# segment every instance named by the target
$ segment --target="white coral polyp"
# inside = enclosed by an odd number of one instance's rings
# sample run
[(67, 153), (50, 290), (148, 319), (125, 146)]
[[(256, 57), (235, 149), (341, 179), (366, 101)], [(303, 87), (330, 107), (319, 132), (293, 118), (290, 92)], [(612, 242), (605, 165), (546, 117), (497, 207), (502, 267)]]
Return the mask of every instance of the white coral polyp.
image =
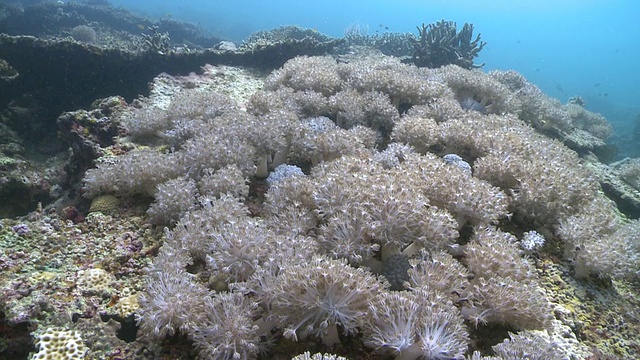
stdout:
[(339, 341), (338, 336), (338, 325), (347, 333), (355, 333), (365, 320), (369, 303), (385, 285), (367, 271), (360, 268), (356, 269), (350, 266), (343, 260), (334, 260), (321, 256), (316, 256), (307, 263), (290, 266), (283, 268), (278, 282), (273, 290), (272, 314), (288, 325), (283, 335), (294, 340), (310, 335), (321, 337), (324, 343), (329, 346)]

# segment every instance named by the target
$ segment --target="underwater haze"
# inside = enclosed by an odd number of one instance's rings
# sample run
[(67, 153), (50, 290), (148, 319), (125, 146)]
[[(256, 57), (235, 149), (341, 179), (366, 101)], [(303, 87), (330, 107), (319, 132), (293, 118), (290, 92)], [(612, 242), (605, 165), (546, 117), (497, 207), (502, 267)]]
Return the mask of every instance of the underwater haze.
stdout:
[(640, 0), (386, 0), (0, 0), (0, 359), (99, 359), (388, 360), (443, 359), (508, 360), (535, 353), (535, 359), (640, 359), (640, 39)]
[(296, 25), (315, 29), (330, 36), (341, 37), (350, 25), (356, 24), (371, 34), (383, 32), (417, 32), (416, 25), (435, 22), (442, 19), (456, 21), (460, 27), (465, 22), (472, 23), (487, 44), (475, 62), (485, 63), (484, 70), (501, 69), (518, 71), (548, 94), (563, 101), (577, 94), (585, 99), (589, 110), (602, 113), (617, 129), (622, 122), (632, 121), (640, 109), (640, 72), (637, 65), (640, 54), (640, 21), (640, 2), (632, 0), (490, 0), (426, 0), (384, 1), (380, 0), (358, 1), (331, 0), (317, 1), (266, 1), (248, 0), (228, 1), (112, 0), (113, 4), (156, 18), (167, 17), (193, 22), (216, 36), (237, 42), (241, 41), (254, 31), (274, 28), (283, 25)]

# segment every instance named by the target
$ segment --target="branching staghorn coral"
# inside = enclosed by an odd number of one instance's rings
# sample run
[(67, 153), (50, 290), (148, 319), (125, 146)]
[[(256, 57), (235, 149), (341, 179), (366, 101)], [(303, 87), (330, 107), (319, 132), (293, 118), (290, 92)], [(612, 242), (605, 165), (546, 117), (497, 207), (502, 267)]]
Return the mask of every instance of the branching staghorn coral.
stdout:
[(476, 36), (475, 40), (471, 40), (473, 33), (473, 24), (465, 23), (462, 29), (458, 33), (456, 22), (442, 20), (434, 23), (417, 27), (419, 35), (418, 38), (414, 43), (413, 62), (416, 66), (435, 68), (450, 64), (455, 64), (464, 68), (480, 67), (483, 65), (474, 65), (473, 60), (487, 43), (480, 40), (480, 33)]

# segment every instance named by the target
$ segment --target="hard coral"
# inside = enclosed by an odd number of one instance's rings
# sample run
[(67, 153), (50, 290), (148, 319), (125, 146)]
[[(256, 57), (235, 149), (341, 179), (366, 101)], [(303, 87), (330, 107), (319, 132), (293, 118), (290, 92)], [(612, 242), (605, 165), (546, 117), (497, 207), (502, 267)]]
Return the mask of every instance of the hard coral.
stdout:
[(465, 23), (462, 29), (458, 33), (456, 23), (452, 21), (441, 20), (439, 22), (418, 27), (419, 37), (413, 44), (414, 48), (412, 61), (417, 66), (435, 68), (450, 64), (455, 64), (464, 68), (480, 67), (483, 65), (474, 65), (473, 60), (487, 43), (480, 40), (480, 33), (476, 36), (475, 40), (471, 40), (473, 33), (473, 24)]
[(79, 332), (72, 330), (66, 330), (54, 328), (48, 328), (36, 336), (36, 346), (38, 350), (31, 358), (32, 360), (49, 359), (84, 359), (89, 349), (83, 342), (83, 340)]

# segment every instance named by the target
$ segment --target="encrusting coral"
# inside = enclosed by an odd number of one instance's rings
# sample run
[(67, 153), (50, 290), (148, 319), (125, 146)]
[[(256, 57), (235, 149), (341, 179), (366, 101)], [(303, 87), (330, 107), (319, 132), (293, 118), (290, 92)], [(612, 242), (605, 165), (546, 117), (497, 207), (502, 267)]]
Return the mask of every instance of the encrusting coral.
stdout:
[[(496, 349), (497, 358), (509, 358), (537, 340), (526, 331), (548, 329), (554, 319), (551, 302), (541, 284), (532, 258), (548, 250), (546, 243), (564, 243), (566, 257), (587, 275), (591, 270), (603, 276), (628, 276), (638, 271), (637, 224), (619, 219), (574, 151), (536, 131), (536, 116), (554, 107), (541, 99), (525, 80), (512, 73), (487, 74), (450, 65), (436, 70), (405, 65), (394, 59), (363, 59), (341, 64), (328, 56), (294, 58), (266, 78), (264, 89), (255, 92), (247, 104), (235, 104), (231, 99), (204, 89), (174, 89), (172, 104), (154, 92), (123, 120), (132, 137), (149, 145), (101, 162), (84, 176), (86, 197), (107, 193), (119, 196), (138, 194), (154, 197), (148, 212), (152, 221), (168, 226), (140, 301), (139, 320), (141, 333), (160, 339), (178, 332), (191, 340), (203, 358), (255, 358), (279, 341), (321, 341), (327, 346), (338, 346), (346, 340), (360, 341), (372, 351), (394, 352), (399, 359), (461, 359), (475, 349), (468, 333), (482, 331), (488, 324), (519, 332)], [(581, 130), (604, 136), (595, 114), (579, 115), (596, 119), (596, 123), (584, 122)], [(522, 252), (535, 234), (538, 246)], [(563, 131), (576, 126), (574, 121), (562, 123)], [(165, 107), (154, 105), (154, 99), (164, 99)], [(621, 245), (611, 246), (615, 237), (624, 239)], [(263, 195), (259, 207), (249, 201)], [(596, 228), (588, 228), (594, 216)], [(555, 342), (547, 341), (551, 353)]]

